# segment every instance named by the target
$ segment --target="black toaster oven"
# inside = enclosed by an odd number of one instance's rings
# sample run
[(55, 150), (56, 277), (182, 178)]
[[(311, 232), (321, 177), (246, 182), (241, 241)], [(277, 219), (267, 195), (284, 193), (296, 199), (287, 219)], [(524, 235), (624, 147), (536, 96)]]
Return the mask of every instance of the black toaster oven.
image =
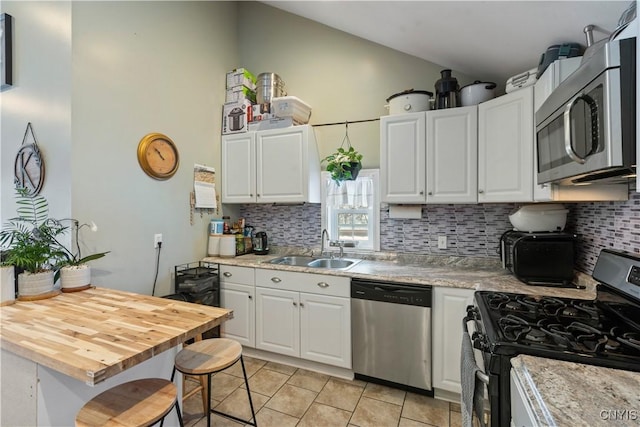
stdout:
[(559, 284), (571, 282), (574, 275), (574, 249), (576, 236), (570, 233), (558, 232), (528, 233), (513, 230), (505, 232), (501, 237), (500, 252), (503, 267), (507, 269), (523, 282), (532, 285)]

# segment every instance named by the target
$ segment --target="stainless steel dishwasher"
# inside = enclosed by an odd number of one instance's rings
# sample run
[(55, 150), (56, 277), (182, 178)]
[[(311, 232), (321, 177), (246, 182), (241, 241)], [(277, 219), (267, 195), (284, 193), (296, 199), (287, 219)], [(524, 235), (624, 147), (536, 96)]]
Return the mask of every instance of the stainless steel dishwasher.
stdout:
[(352, 362), (356, 378), (400, 386), (427, 394), (433, 395), (431, 368), (431, 318), (432, 286), (409, 285), (357, 279), (351, 279), (352, 345)]

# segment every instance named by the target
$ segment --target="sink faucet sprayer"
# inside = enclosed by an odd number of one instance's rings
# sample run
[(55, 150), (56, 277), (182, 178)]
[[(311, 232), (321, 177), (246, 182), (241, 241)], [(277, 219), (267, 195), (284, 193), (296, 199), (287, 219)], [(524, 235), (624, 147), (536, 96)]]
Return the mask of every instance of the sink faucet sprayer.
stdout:
[(325, 229), (323, 229), (321, 235), (321, 247), (320, 256), (324, 256), (324, 251), (325, 235), (327, 240), (329, 239), (328, 231)]

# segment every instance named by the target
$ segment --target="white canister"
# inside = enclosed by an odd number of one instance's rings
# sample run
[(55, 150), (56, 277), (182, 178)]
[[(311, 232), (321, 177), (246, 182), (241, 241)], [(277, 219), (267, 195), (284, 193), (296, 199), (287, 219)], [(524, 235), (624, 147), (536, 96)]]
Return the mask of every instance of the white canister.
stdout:
[(236, 257), (236, 240), (235, 235), (229, 234), (220, 235), (219, 254), (220, 257)]
[(208, 255), (211, 256), (218, 256), (220, 253), (220, 240), (222, 235), (218, 234), (211, 234), (209, 235), (208, 246)]
[(9, 304), (15, 300), (15, 271), (14, 266), (2, 266), (0, 269), (0, 303), (5, 303)]

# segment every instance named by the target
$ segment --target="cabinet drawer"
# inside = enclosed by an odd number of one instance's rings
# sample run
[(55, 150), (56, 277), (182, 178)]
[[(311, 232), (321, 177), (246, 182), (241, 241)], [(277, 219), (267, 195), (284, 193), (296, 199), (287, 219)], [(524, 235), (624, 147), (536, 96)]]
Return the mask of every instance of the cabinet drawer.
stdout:
[(224, 287), (224, 283), (227, 282), (249, 285), (253, 286), (255, 282), (254, 275), (254, 268), (224, 265), (220, 265), (220, 282), (222, 287)]
[(344, 297), (350, 297), (350, 279), (347, 277), (341, 277), (328, 275), (261, 269), (255, 269), (257, 286), (286, 290)]

